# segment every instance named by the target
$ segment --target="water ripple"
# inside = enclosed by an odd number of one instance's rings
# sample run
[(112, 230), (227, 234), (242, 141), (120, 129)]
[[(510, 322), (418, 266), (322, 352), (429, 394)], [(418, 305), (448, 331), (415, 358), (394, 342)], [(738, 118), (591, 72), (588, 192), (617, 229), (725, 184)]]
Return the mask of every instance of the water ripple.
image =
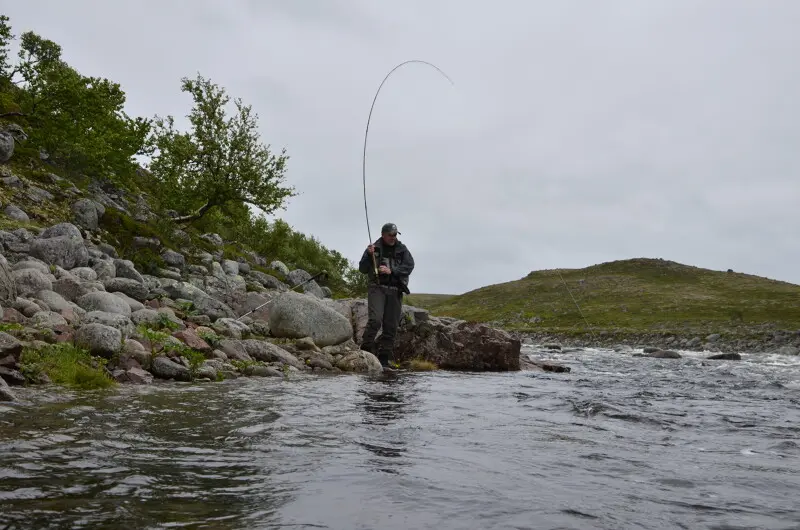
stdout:
[(707, 361), (695, 353), (673, 360), (634, 357), (629, 353), (588, 350), (561, 352), (528, 350), (531, 357), (570, 365), (572, 372), (495, 374), (443, 373), (410, 374), (392, 379), (351, 376), (281, 380), (252, 378), (212, 384), (164, 384), (125, 386), (105, 395), (21, 389), (19, 403), (0, 406), (0, 528), (328, 528), (332, 529), (469, 528), (794, 528), (800, 516), (796, 495), (800, 473), (800, 359), (773, 355), (745, 355), (741, 362)]

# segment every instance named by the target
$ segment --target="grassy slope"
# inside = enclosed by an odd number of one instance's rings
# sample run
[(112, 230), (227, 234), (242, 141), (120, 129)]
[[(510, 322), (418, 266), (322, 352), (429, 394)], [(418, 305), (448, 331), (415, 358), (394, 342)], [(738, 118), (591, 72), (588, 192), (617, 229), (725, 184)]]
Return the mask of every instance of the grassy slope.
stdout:
[(420, 306), (431, 310), (435, 314), (493, 323), (508, 329), (523, 331), (584, 332), (588, 329), (564, 284), (568, 285), (592, 330), (607, 329), (638, 331), (679, 331), (747, 328), (768, 323), (783, 329), (800, 329), (800, 286), (742, 273), (715, 271), (657, 259), (641, 258), (604, 263), (581, 269), (562, 269), (563, 283), (558, 270), (536, 271), (519, 280), (484, 287), (456, 296), (417, 295)]

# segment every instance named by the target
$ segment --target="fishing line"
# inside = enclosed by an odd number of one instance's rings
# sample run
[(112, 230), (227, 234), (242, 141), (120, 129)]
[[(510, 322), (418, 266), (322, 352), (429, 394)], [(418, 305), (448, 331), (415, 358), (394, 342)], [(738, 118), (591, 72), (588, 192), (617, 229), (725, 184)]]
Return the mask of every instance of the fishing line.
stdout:
[[(368, 213), (366, 190), (366, 156), (368, 132), (371, 118), (375, 104), (382, 87), (394, 71), (407, 64), (412, 63), (421, 63), (432, 67), (440, 73), (454, 86), (454, 82), (445, 72), (435, 65), (429, 62), (422, 60), (408, 60), (396, 65), (393, 69), (389, 71), (380, 84), (375, 94), (368, 116), (364, 139), (362, 162), (362, 178), (364, 198), (365, 215), (366, 219), (368, 234), (368, 242), (372, 245), (372, 239)], [(377, 264), (373, 253), (373, 263), (375, 270), (377, 276)]]
[(578, 310), (580, 314), (587, 326), (592, 337), (594, 337), (594, 334), (589, 323), (576, 300), (572, 294), (571, 290), (569, 289), (568, 285), (561, 274), (560, 270), (557, 269), (557, 272), (560, 278), (571, 298)]

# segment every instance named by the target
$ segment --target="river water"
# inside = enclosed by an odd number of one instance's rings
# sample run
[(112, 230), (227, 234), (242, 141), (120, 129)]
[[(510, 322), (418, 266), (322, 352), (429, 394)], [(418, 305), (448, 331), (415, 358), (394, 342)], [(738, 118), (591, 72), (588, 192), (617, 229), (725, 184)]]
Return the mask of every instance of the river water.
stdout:
[(532, 359), (551, 359), (572, 367), (571, 373), (460, 374), (447, 372), (406, 374), (390, 378), (347, 375), (329, 377), (245, 378), (218, 383), (166, 383), (147, 386), (122, 386), (110, 392), (86, 395), (26, 389), (18, 391), (19, 403), (0, 404), (0, 529), (18, 528), (411, 529), (672, 529), (800, 529), (800, 357), (745, 355), (743, 361), (704, 361), (696, 353), (678, 361), (641, 358), (607, 351), (547, 352), (525, 347)]

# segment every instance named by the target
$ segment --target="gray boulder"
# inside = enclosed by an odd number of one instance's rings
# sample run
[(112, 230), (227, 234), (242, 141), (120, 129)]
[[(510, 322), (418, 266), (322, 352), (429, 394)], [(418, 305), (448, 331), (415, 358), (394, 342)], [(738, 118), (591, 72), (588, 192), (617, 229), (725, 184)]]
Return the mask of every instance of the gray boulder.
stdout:
[(128, 303), (124, 300), (108, 292), (102, 291), (87, 293), (76, 300), (77, 305), (88, 312), (95, 311), (101, 311), (123, 315), (127, 317), (131, 317), (131, 309)]
[(191, 375), (189, 369), (186, 367), (173, 361), (164, 355), (159, 355), (152, 359), (150, 371), (157, 377), (164, 379), (173, 379), (179, 381), (191, 381)]
[(275, 337), (296, 338), (311, 337), (317, 346), (327, 346), (341, 343), (353, 337), (353, 328), (349, 319), (324, 303), (319, 299), (310, 295), (288, 291), (276, 296), (275, 300), (270, 304), (269, 317), (269, 328)]
[(91, 354), (100, 356), (106, 358), (110, 358), (116, 352), (120, 351), (122, 344), (122, 334), (119, 329), (103, 324), (94, 322), (84, 325), (76, 331), (74, 338), (74, 343), (78, 346), (87, 349)]
[(47, 276), (39, 270), (34, 268), (26, 268), (12, 271), (11, 275), (15, 283), (18, 296), (25, 297), (42, 290), (52, 290), (53, 284)]

